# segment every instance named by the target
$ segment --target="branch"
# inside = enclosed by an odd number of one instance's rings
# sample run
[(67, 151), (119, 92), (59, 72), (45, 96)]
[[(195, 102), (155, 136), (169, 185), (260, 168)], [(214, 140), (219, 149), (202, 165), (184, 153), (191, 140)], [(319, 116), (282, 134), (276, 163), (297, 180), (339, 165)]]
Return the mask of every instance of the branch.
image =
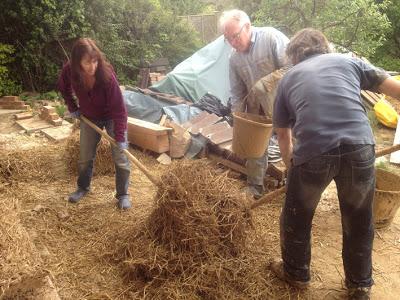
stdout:
[(348, 46), (349, 48), (356, 38), (357, 34), (360, 24), (360, 22), (357, 22), (357, 25), (354, 31), (353, 32), (351, 39), (350, 38)]
[(339, 26), (339, 25), (343, 25), (347, 20), (354, 16), (354, 13), (352, 12), (347, 15), (341, 20), (334, 22), (327, 24), (329, 25), (323, 26), (321, 31), (324, 32), (326, 29)]
[[(297, 4), (290, 5), (290, 9), (296, 12), (300, 15), (302, 20), (304, 21), (303, 24), (304, 26), (301, 27), (310, 27), (311, 23), (308, 19), (303, 11)], [(294, 1), (289, 2), (292, 4), (293, 2)]]
[(63, 52), (69, 62), (70, 59), (65, 49), (61, 43), (58, 38), (55, 38), (58, 43), (63, 51)]
[(314, 0), (313, 3), (312, 16), (314, 16), (316, 11), (316, 0)]

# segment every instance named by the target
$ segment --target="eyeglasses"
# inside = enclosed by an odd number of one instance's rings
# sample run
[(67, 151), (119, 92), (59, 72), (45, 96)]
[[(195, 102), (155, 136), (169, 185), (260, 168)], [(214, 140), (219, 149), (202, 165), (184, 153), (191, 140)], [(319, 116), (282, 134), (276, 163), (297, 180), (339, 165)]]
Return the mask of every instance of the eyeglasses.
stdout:
[(239, 31), (239, 32), (233, 35), (229, 38), (228, 37), (224, 37), (225, 42), (233, 43), (231, 42), (236, 41), (240, 38), (241, 31), (242, 32), (244, 27), (245, 27), (246, 24), (244, 24)]

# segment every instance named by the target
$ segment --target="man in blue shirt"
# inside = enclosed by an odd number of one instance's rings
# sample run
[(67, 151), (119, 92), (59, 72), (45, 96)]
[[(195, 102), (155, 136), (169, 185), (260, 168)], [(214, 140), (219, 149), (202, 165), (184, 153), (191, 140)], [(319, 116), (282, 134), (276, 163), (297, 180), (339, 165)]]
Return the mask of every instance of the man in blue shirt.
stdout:
[[(225, 40), (235, 49), (230, 58), (229, 73), (232, 99), (232, 112), (238, 112), (238, 111), (264, 115), (271, 117), (272, 113), (272, 102), (275, 97), (276, 85), (280, 78), (279, 72), (273, 75), (273, 72), (278, 70), (287, 64), (285, 52), (286, 45), (289, 40), (283, 33), (271, 27), (265, 27), (261, 28), (253, 27), (247, 14), (240, 10), (234, 9), (223, 13), (220, 19), (220, 27), (225, 36)], [(255, 198), (260, 198), (264, 192), (264, 177), (267, 165), (267, 156), (266, 153), (263, 157), (254, 159), (247, 159), (246, 166), (248, 177), (249, 190)], [(267, 75), (271, 75), (271, 78), (264, 81), (265, 83), (256, 84)], [(262, 89), (262, 93), (255, 91), (255, 89), (259, 91), (260, 86)]]
[[(331, 53), (327, 39), (321, 32), (309, 28), (298, 32), (288, 44), (286, 52), (294, 67), (286, 73), (280, 83), (274, 105), (273, 122), (278, 138), (281, 153), (288, 170), (288, 177), (286, 197), (281, 216), (281, 248), (283, 261), (276, 260), (271, 263), (270, 268), (278, 277), (299, 288), (307, 287), (310, 280), (311, 245), (310, 240), (312, 220), (321, 195), (324, 190), (333, 179), (336, 183), (342, 218), (343, 236), (343, 249), (342, 254), (345, 273), (345, 283), (348, 289), (350, 299), (369, 299), (370, 289), (373, 284), (371, 255), (374, 235), (372, 212), (372, 204), (375, 186), (375, 166), (374, 137), (360, 95), (361, 89), (381, 92), (400, 99), (400, 84), (383, 71), (357, 58)], [(296, 143), (292, 145), (292, 133)]]

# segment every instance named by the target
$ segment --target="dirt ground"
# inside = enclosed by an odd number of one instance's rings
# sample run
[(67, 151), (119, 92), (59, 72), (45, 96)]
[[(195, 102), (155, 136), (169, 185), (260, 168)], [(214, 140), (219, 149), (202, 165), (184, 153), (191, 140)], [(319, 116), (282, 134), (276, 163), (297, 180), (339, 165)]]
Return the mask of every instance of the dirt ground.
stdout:
[[(54, 150), (54, 155), (44, 164), (53, 177), (50, 181), (39, 177), (0, 186), (2, 197), (8, 201), (13, 201), (18, 221), (8, 223), (11, 227), (20, 224), (32, 244), (28, 250), (35, 254), (26, 267), (17, 263), (11, 278), (0, 280), (0, 298), (11, 299), (19, 298), (15, 287), (6, 293), (7, 288), (20, 284), (25, 276), (34, 274), (49, 277), (61, 299), (150, 299), (144, 288), (138, 289), (138, 285), (125, 281), (121, 263), (115, 261), (115, 252), (126, 242), (122, 239), (134, 228), (138, 228), (152, 211), (156, 189), (152, 183), (136, 168), (132, 168), (130, 192), (133, 205), (130, 210), (121, 212), (116, 207), (116, 202), (113, 198), (114, 184), (114, 176), (97, 176), (93, 179), (92, 190), (79, 204), (69, 204), (66, 196), (75, 189), (76, 175), (70, 175), (63, 161), (62, 155), (63, 143), (55, 145), (39, 134), (25, 135), (14, 123), (10, 114), (0, 116), (0, 149), (37, 149), (36, 147), (49, 147)], [(238, 290), (236, 299), (345, 299), (346, 294), (341, 255), (341, 222), (335, 186), (331, 184), (323, 194), (313, 222), (312, 241), (312, 286), (307, 292), (298, 292), (275, 278), (266, 267), (268, 260), (280, 256), (279, 241), (279, 218), (282, 202), (282, 198), (254, 209), (253, 214), (254, 230), (249, 230), (247, 239), (248, 247), (247, 260), (248, 270), (263, 276), (254, 276), (254, 280), (246, 285), (246, 290)], [(389, 228), (376, 230), (373, 253), (373, 275), (375, 282), (372, 292), (372, 299), (400, 299), (400, 212)], [(136, 149), (130, 151), (156, 175), (168, 171), (168, 166), (159, 165), (153, 156), (142, 152)], [(380, 128), (376, 129), (378, 149), (393, 144), (394, 130)], [(202, 299), (196, 295), (181, 298), (194, 299)], [(10, 214), (12, 211), (0, 211), (0, 214)], [(8, 257), (6, 261), (12, 261), (14, 257)], [(245, 183), (238, 181), (238, 185)]]

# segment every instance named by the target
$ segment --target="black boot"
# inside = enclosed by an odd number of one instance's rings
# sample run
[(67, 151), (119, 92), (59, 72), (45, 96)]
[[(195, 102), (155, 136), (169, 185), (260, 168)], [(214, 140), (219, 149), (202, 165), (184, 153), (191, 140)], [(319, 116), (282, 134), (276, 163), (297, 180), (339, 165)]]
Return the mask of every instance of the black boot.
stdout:
[(88, 191), (80, 188), (78, 188), (75, 192), (71, 193), (68, 198), (68, 201), (72, 203), (76, 203), (83, 197), (88, 193)]
[(371, 287), (358, 287), (356, 288), (352, 288), (348, 289), (348, 299), (353, 300), (368, 300), (370, 299), (370, 295)]

